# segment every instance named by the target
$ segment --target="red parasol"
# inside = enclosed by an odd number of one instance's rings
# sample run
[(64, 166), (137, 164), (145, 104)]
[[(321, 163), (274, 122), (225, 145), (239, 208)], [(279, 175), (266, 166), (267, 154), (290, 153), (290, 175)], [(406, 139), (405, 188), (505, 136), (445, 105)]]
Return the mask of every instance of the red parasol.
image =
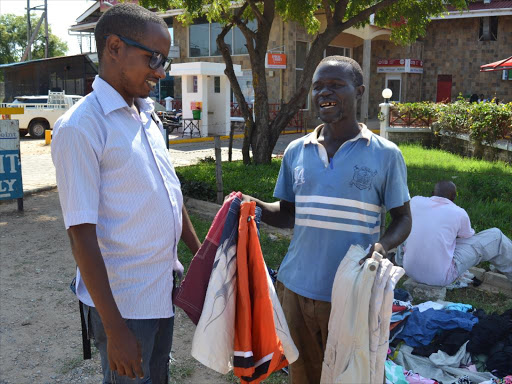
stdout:
[(496, 71), (505, 70), (512, 70), (512, 56), (509, 58), (495, 62), (487, 64), (480, 66), (480, 72)]

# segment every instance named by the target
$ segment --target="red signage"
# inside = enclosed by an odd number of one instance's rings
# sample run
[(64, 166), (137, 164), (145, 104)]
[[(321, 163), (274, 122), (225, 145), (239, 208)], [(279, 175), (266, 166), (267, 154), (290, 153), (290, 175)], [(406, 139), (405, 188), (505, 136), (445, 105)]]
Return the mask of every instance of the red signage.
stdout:
[(286, 54), (276, 53), (272, 53), (268, 52), (266, 56), (265, 68), (282, 69), (286, 69), (286, 65), (287, 61), (286, 58)]
[(377, 61), (377, 73), (423, 73), (423, 64), (422, 60), (412, 59), (382, 59)]

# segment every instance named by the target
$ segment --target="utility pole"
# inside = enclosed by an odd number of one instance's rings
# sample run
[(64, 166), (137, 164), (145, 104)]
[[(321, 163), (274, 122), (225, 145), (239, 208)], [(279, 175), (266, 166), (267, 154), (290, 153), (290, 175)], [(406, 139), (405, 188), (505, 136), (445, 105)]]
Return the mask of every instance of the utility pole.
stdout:
[(44, 0), (44, 5), (45, 25), (45, 58), (48, 58), (49, 46), (48, 24), (48, 13), (47, 0)]
[(31, 60), (31, 42), (30, 44), (31, 36), (31, 27), (30, 10), (31, 12), (30, 4), (30, 0), (27, 0), (27, 42), (28, 56), (28, 60)]
[[(47, 4), (47, 0), (44, 0), (44, 4), (32, 7), (30, 7), (30, 0), (27, 0), (27, 46), (24, 54), (22, 60), (24, 62), (27, 58), (29, 61), (32, 59), (32, 55), (31, 51), (32, 45), (39, 31), (41, 25), (44, 17), (45, 27), (45, 58), (48, 58), (49, 48), (48, 20)], [(32, 10), (44, 11), (33, 34), (32, 32), (30, 14)]]

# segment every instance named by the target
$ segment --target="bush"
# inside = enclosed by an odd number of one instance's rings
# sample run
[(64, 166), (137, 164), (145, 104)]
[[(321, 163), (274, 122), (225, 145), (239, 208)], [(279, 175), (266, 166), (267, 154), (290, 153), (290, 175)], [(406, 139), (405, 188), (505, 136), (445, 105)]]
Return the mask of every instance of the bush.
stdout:
[(504, 139), (506, 135), (512, 132), (512, 103), (504, 104), (496, 104), (493, 102), (482, 102), (472, 104), (469, 122), (471, 131), (470, 135), (473, 140), (479, 143), (486, 143), (491, 144), (501, 139)]
[(200, 180), (188, 179), (181, 174), (179, 171), (176, 172), (181, 184), (181, 188), (183, 195), (197, 199), (202, 200), (213, 202), (216, 202), (216, 191), (206, 182)]
[(404, 103), (400, 103), (394, 104), (394, 108), (397, 110), (400, 115), (409, 113), (412, 118), (421, 118), (432, 121), (437, 117), (439, 105), (433, 102), (425, 101), (427, 102)]
[(479, 144), (493, 144), (498, 140), (508, 138), (512, 132), (512, 103), (504, 104), (498, 104), (491, 102), (470, 103), (463, 98), (459, 97), (457, 101), (449, 104), (426, 102), (396, 104), (394, 107), (398, 112), (400, 116), (409, 115), (411, 119), (420, 119), (424, 122), (437, 122), (431, 126), (435, 132), (442, 130), (447, 134), (469, 134), (471, 139)]
[(471, 104), (464, 100), (460, 100), (449, 104), (440, 104), (438, 108), (436, 131), (441, 129), (450, 134), (466, 134), (470, 132), (470, 124)]

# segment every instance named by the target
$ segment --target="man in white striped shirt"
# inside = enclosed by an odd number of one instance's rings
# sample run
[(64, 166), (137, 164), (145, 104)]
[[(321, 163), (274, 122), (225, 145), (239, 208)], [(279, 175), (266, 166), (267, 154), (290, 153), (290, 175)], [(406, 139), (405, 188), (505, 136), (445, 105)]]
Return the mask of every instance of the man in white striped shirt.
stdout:
[(147, 96), (169, 68), (167, 57), (170, 45), (170, 36), (165, 22), (153, 13), (137, 5), (126, 3), (111, 7), (98, 21), (95, 32), (99, 61), (99, 74), (93, 84), (94, 91), (79, 102), (58, 121), (55, 127), (52, 145), (52, 157), (56, 170), (59, 193), (64, 219), (77, 265), (76, 294), (84, 306), (89, 335), (93, 337), (100, 352), (105, 383), (167, 383), (169, 372), (169, 354), (171, 349), (174, 313), (172, 301), (173, 271), (183, 268), (177, 258), (177, 246), (181, 237), (194, 254), (199, 249), (200, 243), (185, 209), (179, 183), (162, 136), (163, 127), (155, 116), (153, 102)]
[[(362, 71), (358, 63), (348, 57), (332, 56), (323, 59), (316, 70), (313, 79), (313, 99), (323, 124), (310, 134), (291, 143), (285, 152), (274, 194), (280, 201), (273, 203), (265, 203), (248, 196), (243, 199), (255, 201), (263, 210), (262, 220), (271, 225), (282, 227), (294, 227), (294, 234), (290, 246), (278, 272), (278, 292), (293, 340), (299, 350), (299, 359), (290, 367), (291, 383), (319, 383), (327, 337), (333, 283), (338, 266), (352, 244), (370, 247), (369, 256), (374, 250), (385, 256), (388, 250), (402, 243), (410, 232), (411, 220), (405, 163), (398, 146), (374, 134), (356, 120), (356, 106), (364, 91)], [(380, 214), (382, 205), (389, 211), (393, 221), (380, 239)]]

